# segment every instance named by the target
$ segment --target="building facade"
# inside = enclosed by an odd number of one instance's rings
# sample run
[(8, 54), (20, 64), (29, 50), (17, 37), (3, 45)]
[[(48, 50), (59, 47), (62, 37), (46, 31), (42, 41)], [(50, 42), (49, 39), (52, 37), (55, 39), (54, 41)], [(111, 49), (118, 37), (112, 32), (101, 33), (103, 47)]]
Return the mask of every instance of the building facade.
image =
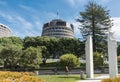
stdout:
[(56, 20), (53, 20), (49, 22), (48, 22), (43, 25), (42, 36), (46, 36), (57, 37), (70, 38), (74, 38), (74, 29), (73, 25), (68, 23), (68, 22), (58, 19), (54, 19)]
[(12, 33), (9, 27), (5, 25), (1, 24), (0, 25), (0, 37), (8, 37), (12, 36)]

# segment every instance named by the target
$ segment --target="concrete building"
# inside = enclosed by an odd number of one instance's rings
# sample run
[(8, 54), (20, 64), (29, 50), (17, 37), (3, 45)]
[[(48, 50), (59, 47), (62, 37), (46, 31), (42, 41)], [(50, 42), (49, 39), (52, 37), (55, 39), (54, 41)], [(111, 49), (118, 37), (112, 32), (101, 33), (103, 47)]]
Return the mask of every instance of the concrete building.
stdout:
[(72, 38), (74, 38), (74, 28), (72, 24), (70, 24), (67, 22), (60, 19), (56, 19), (54, 20), (53, 20), (49, 22), (48, 22), (43, 25), (42, 36), (46, 36), (57, 37)]
[(9, 27), (5, 25), (0, 23), (0, 37), (8, 37), (12, 36), (12, 33)]

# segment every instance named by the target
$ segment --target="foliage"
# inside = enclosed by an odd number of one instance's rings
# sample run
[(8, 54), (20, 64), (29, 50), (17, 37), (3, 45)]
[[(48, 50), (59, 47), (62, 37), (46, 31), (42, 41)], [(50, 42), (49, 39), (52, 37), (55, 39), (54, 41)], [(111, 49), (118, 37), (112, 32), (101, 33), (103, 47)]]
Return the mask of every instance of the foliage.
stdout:
[(117, 60), (120, 61), (120, 56), (117, 56)]
[(116, 77), (114, 78), (110, 78), (104, 79), (100, 82), (120, 82), (120, 77)]
[[(12, 66), (16, 66), (16, 64), (19, 64), (19, 66), (28, 68), (29, 67), (38, 68), (40, 63), (42, 62), (37, 63), (37, 62), (42, 60), (42, 58), (46, 58), (44, 59), (51, 58), (58, 58), (62, 55), (67, 53), (71, 53), (77, 56), (78, 57), (79, 57), (85, 53), (84, 42), (82, 42), (78, 39), (72, 38), (63, 38), (47, 37), (42, 37), (38, 36), (36, 37), (26, 37), (23, 39), (22, 39), (18, 37), (6, 37), (0, 38), (0, 53), (2, 52), (2, 55), (1, 53), (0, 56), (0, 63), (1, 65), (6, 64), (6, 65), (11, 67)], [(34, 49), (37, 48), (40, 53), (39, 54), (39, 58), (38, 55), (32, 55), (34, 54), (38, 54), (37, 52), (33, 52), (38, 50)], [(33, 57), (35, 58), (34, 60), (32, 63), (32, 59)], [(7, 52), (4, 50), (8, 50)], [(36, 58), (37, 56), (38, 58), (37, 60)], [(8, 61), (9, 56), (10, 58)], [(4, 52), (5, 55), (3, 55)], [(30, 48), (32, 47), (33, 49)], [(39, 50), (38, 48), (39, 46)], [(13, 59), (12, 57), (13, 55)], [(5, 59), (5, 63), (4, 61)], [(16, 61), (13, 61), (14, 60)], [(35, 65), (32, 65), (33, 64)]]
[(35, 38), (36, 37), (25, 37), (23, 40), (23, 45), (25, 49), (31, 46), (34, 47), (36, 47)]
[(68, 66), (69, 67), (73, 67), (80, 66), (80, 62), (79, 57), (78, 59), (75, 55), (71, 54), (65, 54), (61, 56), (60, 59), (60, 63), (62, 67)]
[(117, 50), (117, 54), (119, 57), (120, 53), (120, 45), (118, 45)]
[(23, 42), (21, 38), (17, 37), (2, 37), (4, 38), (0, 38), (0, 48), (2, 48), (9, 45), (13, 45), (18, 47), (21, 48), (23, 47)]
[(47, 46), (40, 46), (41, 51), (42, 53), (42, 57), (45, 58), (49, 58), (49, 53), (46, 47)]
[(85, 50), (84, 49), (84, 42), (80, 42), (78, 39), (72, 38), (74, 39), (70, 38), (62, 38), (48, 37), (41, 37), (37, 36), (39, 37), (28, 37), (24, 38), (24, 44), (23, 42), (25, 50), (26, 48), (31, 46), (35, 47), (40, 46), (43, 51), (42, 50), (43, 57), (45, 57), (49, 58), (50, 56), (54, 58), (59, 58), (59, 56), (61, 56), (63, 54), (70, 53), (74, 54), (79, 57), (79, 56), (83, 55)]
[[(99, 49), (102, 45), (99, 47), (100, 44), (98, 45), (99, 42), (103, 41), (104, 45), (108, 46), (107, 45), (105, 42), (106, 40), (106, 33), (111, 26), (112, 25), (111, 22), (109, 12), (110, 11), (105, 9), (107, 8), (105, 8), (93, 1), (90, 1), (85, 7), (85, 11), (81, 12), (80, 13), (80, 17), (77, 19), (78, 23), (79, 21), (81, 25), (82, 24), (80, 29), (82, 34), (85, 39), (87, 35), (91, 34), (93, 37), (93, 46), (94, 44), (93, 48), (94, 52), (97, 51), (101, 52), (99, 50)], [(107, 52), (107, 49), (102, 48), (104, 49), (101, 50), (105, 51), (106, 50)]]
[(39, 77), (46, 80), (46, 82), (77, 82), (75, 81), (80, 80), (80, 75), (67, 75), (69, 76), (63, 75), (39, 75)]
[(60, 67), (59, 62), (48, 62), (45, 64), (41, 63), (43, 64), (40, 64), (41, 67)]
[(21, 59), (20, 62), (21, 60), (20, 65), (22, 67), (29, 68), (30, 67), (35, 68), (39, 68), (40, 64), (42, 60), (42, 56), (41, 51), (39, 47), (38, 48), (30, 47), (25, 50), (24, 51), (22, 57), (21, 55)]
[(93, 60), (94, 58), (93, 62), (94, 60), (94, 65), (95, 67), (99, 66), (103, 66), (104, 63), (103, 58), (103, 54), (98, 52), (94, 52)]
[(15, 65), (16, 67), (19, 62), (20, 58), (22, 54), (21, 50), (22, 52), (21, 48), (17, 47), (13, 45), (9, 45), (11, 46), (7, 46), (2, 49), (0, 53), (0, 57), (3, 62), (5, 67), (15, 68), (13, 67), (15, 67)]
[(33, 73), (25, 72), (14, 72), (4, 71), (6, 72), (0, 71), (0, 82), (45, 82), (45, 81), (39, 78), (35, 77)]

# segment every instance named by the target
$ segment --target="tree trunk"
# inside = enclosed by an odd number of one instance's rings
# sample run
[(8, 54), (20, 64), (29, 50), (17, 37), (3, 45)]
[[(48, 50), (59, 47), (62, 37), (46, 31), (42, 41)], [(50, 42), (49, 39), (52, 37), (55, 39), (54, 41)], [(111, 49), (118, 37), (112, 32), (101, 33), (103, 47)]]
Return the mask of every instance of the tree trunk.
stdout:
[(92, 16), (92, 30), (93, 34), (92, 32), (93, 45), (93, 51), (95, 52), (96, 51), (96, 47), (95, 38), (95, 18), (93, 14)]

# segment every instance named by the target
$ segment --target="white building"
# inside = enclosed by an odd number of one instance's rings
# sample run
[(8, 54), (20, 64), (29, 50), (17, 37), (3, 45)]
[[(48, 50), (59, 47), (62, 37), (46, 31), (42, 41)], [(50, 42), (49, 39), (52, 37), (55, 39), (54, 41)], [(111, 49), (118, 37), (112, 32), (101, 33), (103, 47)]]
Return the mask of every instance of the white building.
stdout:
[(12, 36), (12, 33), (9, 27), (5, 25), (0, 23), (0, 37), (8, 37)]
[(73, 25), (68, 23), (65, 21), (58, 19), (54, 19), (56, 20), (53, 20), (49, 22), (48, 22), (43, 25), (42, 36), (46, 36), (59, 37), (70, 38), (74, 38), (74, 29)]

